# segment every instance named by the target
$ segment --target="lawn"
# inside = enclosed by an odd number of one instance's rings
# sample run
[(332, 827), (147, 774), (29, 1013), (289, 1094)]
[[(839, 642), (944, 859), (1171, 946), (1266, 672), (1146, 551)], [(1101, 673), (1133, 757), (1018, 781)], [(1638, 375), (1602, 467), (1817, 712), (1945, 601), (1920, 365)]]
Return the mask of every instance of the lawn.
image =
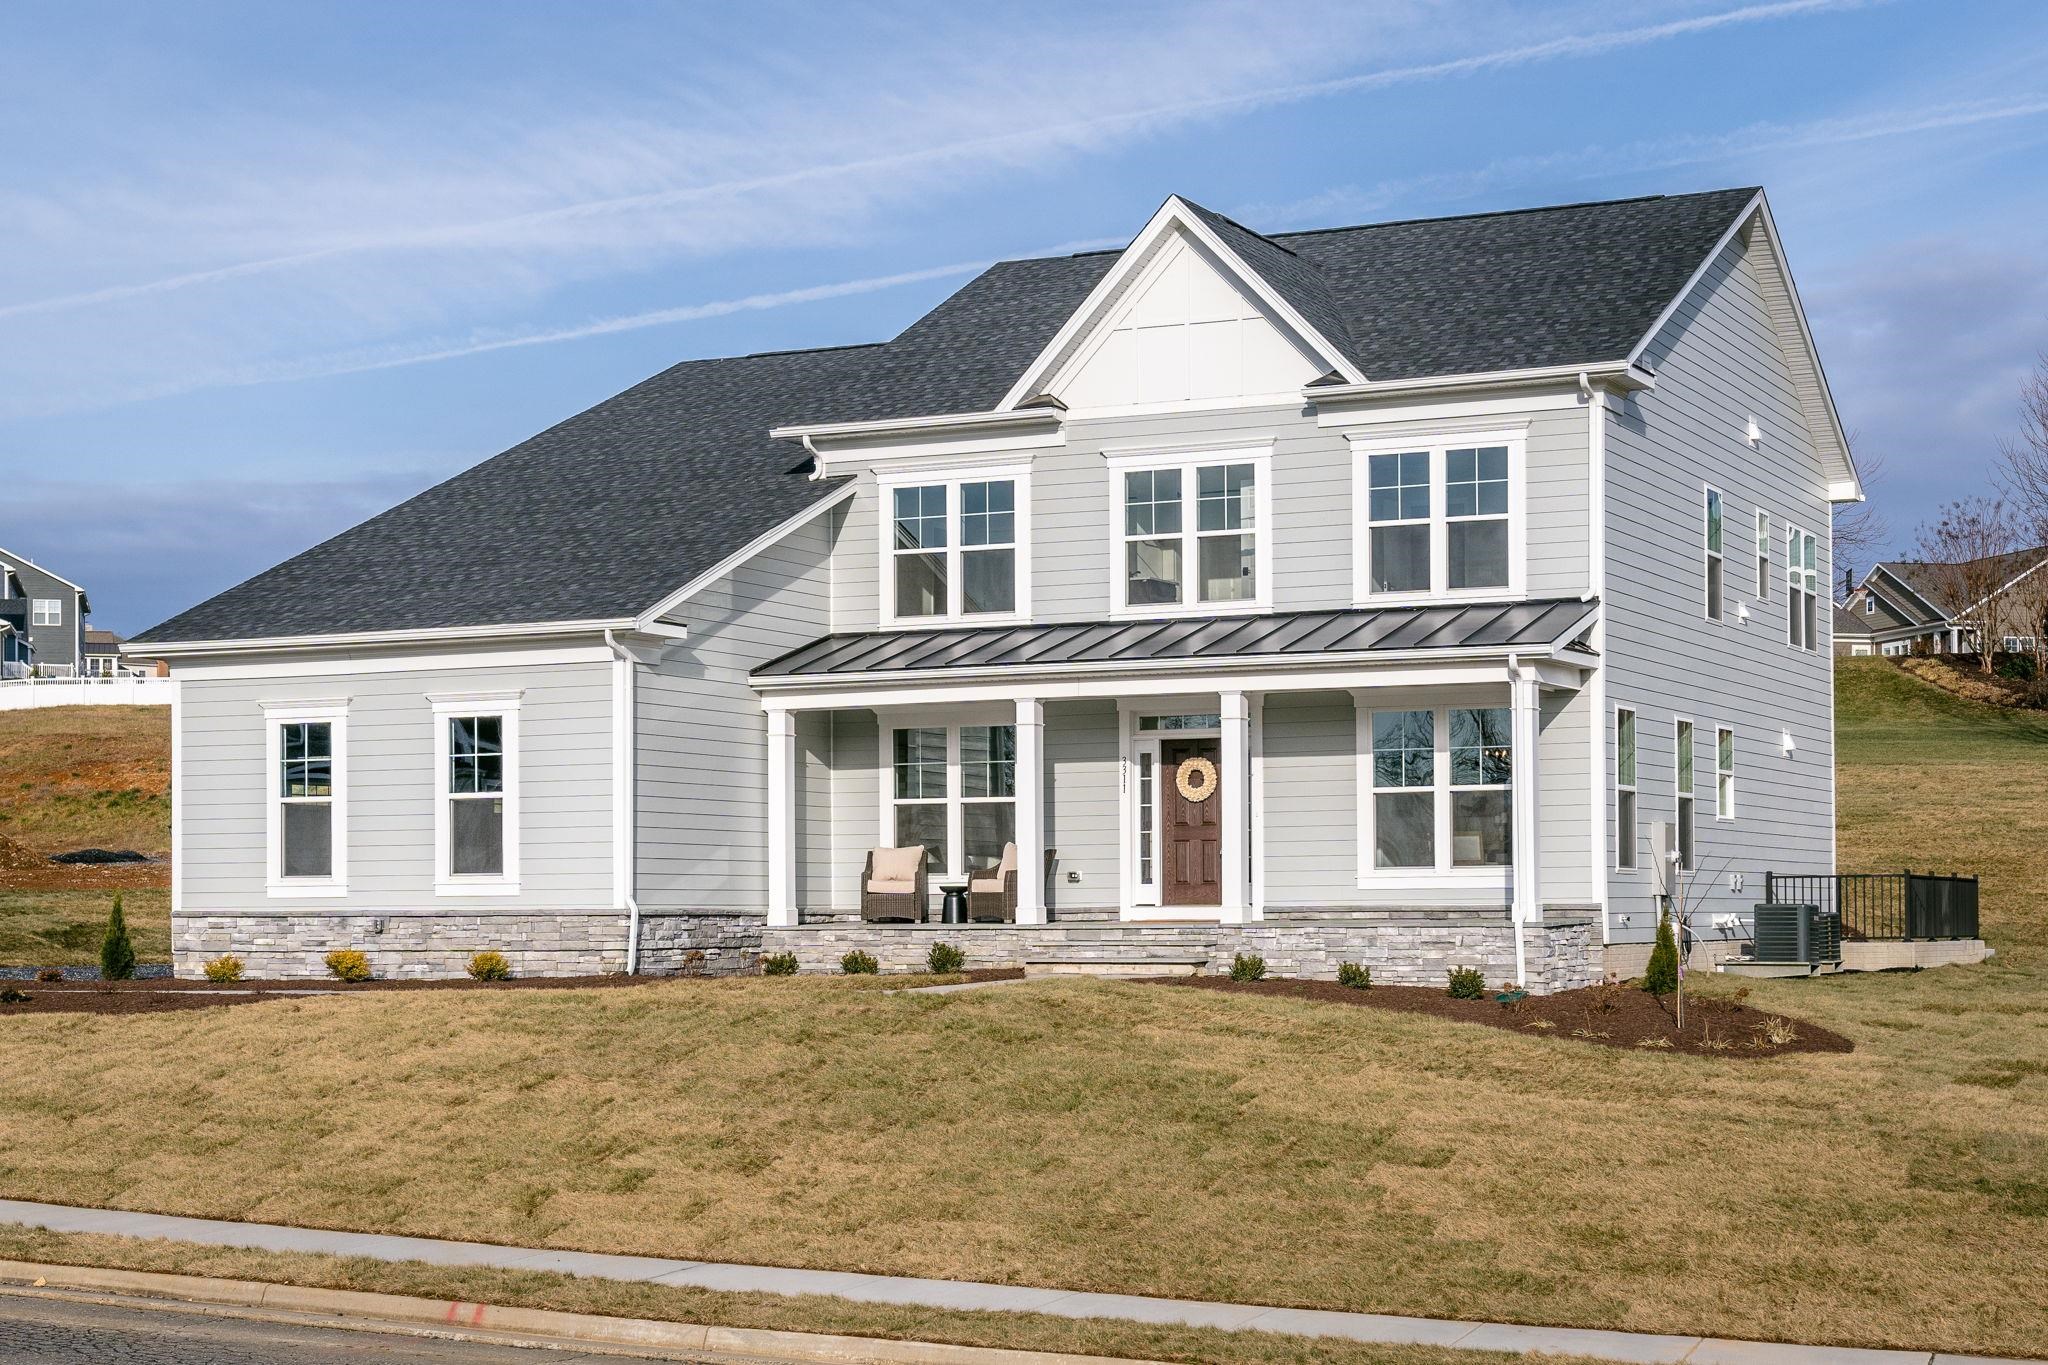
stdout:
[(1839, 1029), (1857, 1050), (1759, 1060), (1628, 1052), (1390, 1012), (1124, 983), (1056, 981), (944, 996), (895, 996), (836, 979), (681, 980), (628, 991), (365, 995), (139, 1017), (29, 1016), (9, 1020), (0, 1054), (0, 1192), (14, 1197), (526, 1243), (1336, 1308), (2038, 1356), (2048, 1332), (2048, 976), (2037, 879), (2021, 850), (2040, 846), (2048, 728), (1951, 700), (1874, 662), (1842, 673), (1844, 867), (1982, 866), (1995, 963), (1919, 974), (1755, 983), (1754, 1003)]
[[(111, 890), (17, 890), (0, 887), (0, 966), (97, 966), (100, 941), (105, 929), (113, 894)], [(169, 891), (162, 888), (130, 888), (122, 891), (125, 918), (140, 962), (146, 963), (170, 961)]]

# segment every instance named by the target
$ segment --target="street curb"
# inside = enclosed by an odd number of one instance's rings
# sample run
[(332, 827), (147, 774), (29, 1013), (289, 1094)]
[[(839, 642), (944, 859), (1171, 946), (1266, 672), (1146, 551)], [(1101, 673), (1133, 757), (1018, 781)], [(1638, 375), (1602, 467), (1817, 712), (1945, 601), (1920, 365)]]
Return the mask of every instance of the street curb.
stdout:
[(466, 1331), (518, 1334), (588, 1344), (701, 1351), (822, 1362), (899, 1362), (903, 1365), (1162, 1365), (1140, 1360), (888, 1339), (623, 1318), (549, 1310), (173, 1274), (0, 1260), (0, 1283), (65, 1290), (109, 1291), (230, 1307), (331, 1315), (374, 1322), (415, 1324), (454, 1334)]

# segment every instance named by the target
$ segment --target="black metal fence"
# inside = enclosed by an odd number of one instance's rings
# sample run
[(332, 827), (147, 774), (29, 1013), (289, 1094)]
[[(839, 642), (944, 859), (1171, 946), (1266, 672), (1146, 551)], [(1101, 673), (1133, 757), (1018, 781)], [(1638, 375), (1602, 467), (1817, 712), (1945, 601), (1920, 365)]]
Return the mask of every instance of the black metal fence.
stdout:
[(1917, 874), (1779, 874), (1766, 872), (1765, 899), (1767, 903), (1810, 903), (1839, 912), (1844, 938), (1851, 940), (1966, 939), (1979, 937), (1979, 883), (1976, 877)]

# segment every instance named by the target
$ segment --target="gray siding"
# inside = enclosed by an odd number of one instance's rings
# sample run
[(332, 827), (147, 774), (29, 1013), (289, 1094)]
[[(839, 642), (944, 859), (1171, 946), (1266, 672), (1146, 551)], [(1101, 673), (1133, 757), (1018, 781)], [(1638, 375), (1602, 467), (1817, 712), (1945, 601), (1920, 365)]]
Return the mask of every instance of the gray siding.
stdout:
[[(21, 589), (17, 627), (25, 633), (34, 651), (34, 663), (45, 666), (76, 667), (83, 655), (84, 595), (67, 583), (0, 548), (0, 561), (12, 569)], [(54, 626), (34, 625), (33, 604), (36, 600), (55, 600), (61, 603), (62, 622)]]
[[(611, 904), (611, 670), (603, 663), (558, 664), (534, 669), (510, 651), (499, 666), (383, 672), (350, 672), (255, 679), (220, 679), (189, 672), (179, 687), (182, 912), (187, 914), (260, 909), (316, 914), (321, 908), (484, 915), (543, 909), (592, 909)], [(521, 894), (515, 896), (443, 897), (434, 893), (434, 719), (429, 694), (522, 689), (518, 754)], [(346, 759), (348, 894), (345, 900), (267, 897), (266, 804), (275, 780), (266, 770), (266, 718), (261, 703), (348, 698)]]
[[(1647, 841), (1650, 821), (1675, 819), (1674, 717), (1690, 717), (1696, 725), (1698, 887), (1716, 912), (1745, 911), (1761, 894), (1764, 871), (1828, 871), (1833, 865), (1832, 657), (1829, 646), (1830, 512), (1807, 409), (1790, 375), (1766, 278), (1774, 267), (1744, 241), (1732, 241), (1646, 353), (1658, 386), (1621, 405), (1608, 424), (1606, 670), (1609, 714), (1600, 718), (1612, 778), (1613, 706), (1633, 707), (1638, 713), (1638, 802), (1644, 837), (1636, 873), (1609, 872), (1614, 939), (1638, 941), (1654, 934)], [(1819, 539), (1821, 648), (1804, 652), (1788, 645), (1784, 536), (1792, 523)], [(1710, 483), (1724, 493), (1727, 611), (1719, 623), (1704, 619), (1704, 487)], [(1723, 823), (1713, 815), (1713, 736), (1725, 724), (1736, 735), (1737, 817)], [(1766, 600), (1754, 599), (1753, 515), (1759, 506), (1771, 515), (1771, 579)], [(1751, 413), (1764, 433), (1756, 450), (1744, 438)], [(1782, 753), (1780, 732), (1790, 732), (1797, 751)], [(1741, 893), (1730, 889), (1731, 874), (1745, 879)], [(1751, 618), (1739, 621), (1736, 604), (1747, 604)]]
[[(1052, 703), (1045, 707), (1045, 746), (1049, 777), (1046, 786), (1046, 845), (1058, 852), (1056, 876), (1048, 891), (1048, 904), (1053, 911), (1114, 907), (1118, 902), (1121, 806), (1118, 713), (1114, 700)], [(1068, 878), (1077, 871), (1082, 878), (1078, 884)]]

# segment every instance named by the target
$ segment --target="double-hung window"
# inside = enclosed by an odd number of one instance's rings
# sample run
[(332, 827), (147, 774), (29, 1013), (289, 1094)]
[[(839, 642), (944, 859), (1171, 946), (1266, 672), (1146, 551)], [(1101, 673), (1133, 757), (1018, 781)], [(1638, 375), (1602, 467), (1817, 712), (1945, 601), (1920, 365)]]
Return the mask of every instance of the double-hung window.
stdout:
[(435, 801), (436, 893), (443, 895), (513, 895), (519, 890), (519, 699), (516, 693), (433, 697), (435, 733)]
[(1162, 459), (1155, 457), (1114, 457), (1111, 463), (1114, 516), (1112, 540), (1112, 601), (1120, 612), (1230, 610), (1261, 606), (1269, 601), (1270, 546), (1264, 554), (1260, 543), (1270, 519), (1270, 461), (1264, 449)]
[(1771, 535), (1770, 518), (1768, 512), (1758, 508), (1755, 512), (1755, 548), (1756, 562), (1755, 597), (1760, 602), (1768, 600), (1768, 589), (1771, 575), (1770, 570)]
[(39, 599), (32, 600), (32, 625), (48, 627), (63, 625), (63, 606), (62, 599)]
[(1736, 816), (1735, 751), (1734, 730), (1721, 726), (1716, 731), (1715, 762), (1716, 786), (1716, 815), (1718, 819), (1731, 820)]
[(1676, 722), (1676, 778), (1677, 844), (1681, 871), (1692, 871), (1695, 866), (1694, 813), (1695, 791), (1695, 738), (1693, 721), (1679, 718)]
[(1391, 874), (1508, 868), (1512, 862), (1512, 747), (1509, 709), (1485, 707), (1370, 710), (1362, 697), (1360, 708), (1361, 779), (1367, 797), (1361, 804), (1360, 882), (1368, 885)]
[(1028, 614), (1028, 483), (1020, 472), (884, 482), (881, 489), (884, 514), (883, 615), (885, 623), (1014, 618)]
[(1705, 493), (1704, 524), (1705, 617), (1710, 620), (1721, 621), (1724, 615), (1723, 509), (1721, 492), (1709, 487)]
[(996, 864), (1015, 835), (1016, 765), (1016, 730), (1013, 724), (893, 727), (890, 732), (891, 780), (884, 835), (896, 847), (924, 846), (928, 868), (933, 875), (960, 877)]
[(263, 703), (266, 731), (266, 774), (267, 892), (272, 896), (337, 896), (346, 894), (347, 842), (346, 795), (346, 711), (342, 702), (296, 703)]
[(1817, 614), (1818, 576), (1816, 561), (1816, 536), (1795, 526), (1787, 533), (1788, 638), (1793, 647), (1816, 651), (1819, 647)]
[(1525, 439), (1520, 434), (1490, 433), (1411, 442), (1354, 439), (1354, 595), (1360, 602), (1436, 596), (1499, 597), (1521, 591), (1522, 536), (1519, 489)]
[(1638, 865), (1637, 761), (1637, 717), (1634, 709), (1620, 708), (1615, 711), (1614, 747), (1615, 823), (1615, 864), (1618, 870), (1634, 870)]

